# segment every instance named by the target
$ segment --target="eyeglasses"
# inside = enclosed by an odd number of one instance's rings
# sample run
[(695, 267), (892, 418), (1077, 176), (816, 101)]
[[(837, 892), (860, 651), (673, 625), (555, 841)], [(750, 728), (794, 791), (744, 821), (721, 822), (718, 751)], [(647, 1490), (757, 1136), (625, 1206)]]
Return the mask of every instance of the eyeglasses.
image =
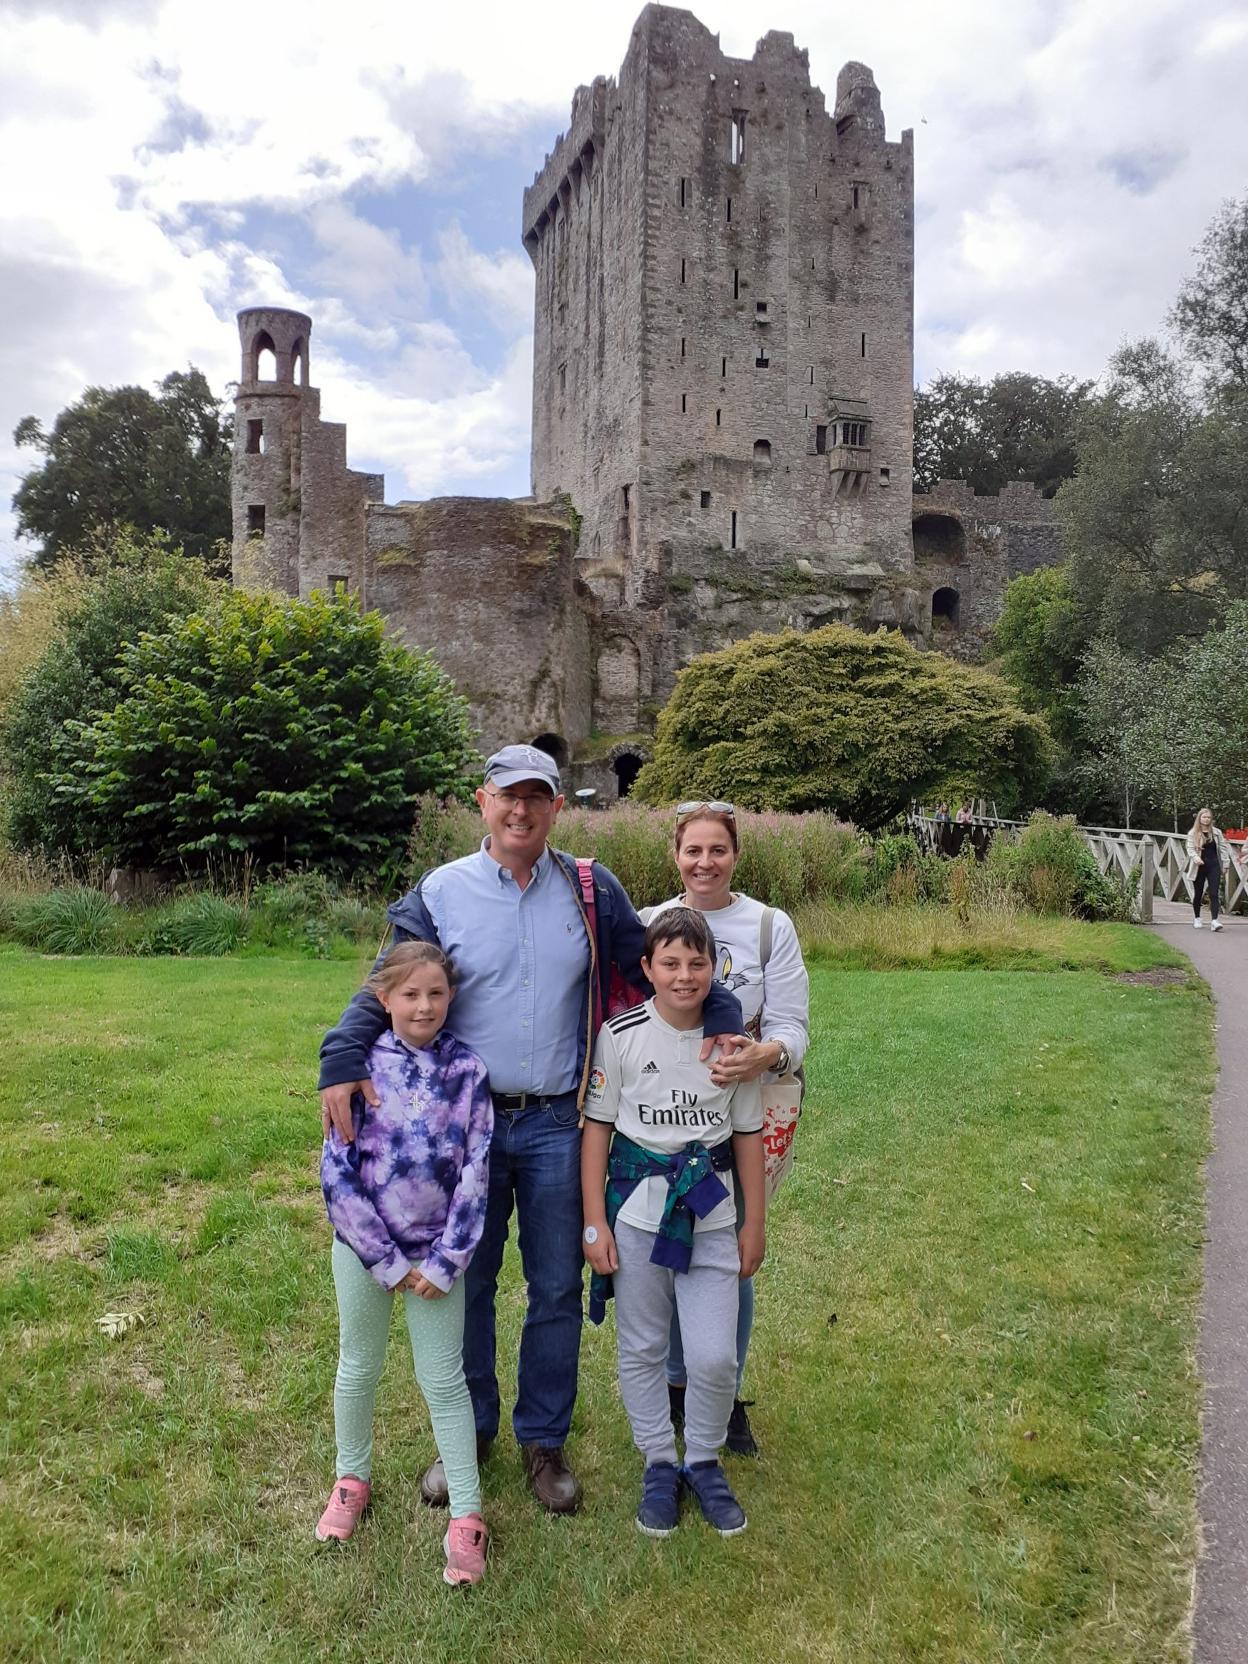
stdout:
[(675, 811), (677, 818), (704, 811), (720, 814), (735, 818), (735, 806), (729, 802), (716, 800), (690, 800), (678, 804)]
[(486, 786), (486, 793), (497, 801), (504, 810), (508, 811), (522, 805), (531, 806), (548, 807), (552, 805), (554, 800), (551, 794), (539, 791), (527, 794), (518, 794), (509, 790), (492, 790)]

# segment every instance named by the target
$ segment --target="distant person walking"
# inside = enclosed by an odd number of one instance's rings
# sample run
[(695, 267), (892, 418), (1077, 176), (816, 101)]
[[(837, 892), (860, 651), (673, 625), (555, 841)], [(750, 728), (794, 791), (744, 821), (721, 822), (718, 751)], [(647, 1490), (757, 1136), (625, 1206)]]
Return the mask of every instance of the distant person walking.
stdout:
[(1212, 931), (1219, 931), (1223, 928), (1219, 919), (1221, 881), (1223, 872), (1235, 865), (1234, 855), (1223, 833), (1214, 824), (1211, 810), (1206, 807), (1199, 811), (1187, 836), (1186, 843), (1188, 858), (1187, 876), (1193, 881), (1193, 924), (1196, 929), (1202, 928), (1201, 909), (1204, 893), (1208, 890)]
[(970, 807), (964, 803), (960, 805), (956, 813), (955, 819), (955, 823), (961, 825), (970, 824), (973, 820), (973, 813)]

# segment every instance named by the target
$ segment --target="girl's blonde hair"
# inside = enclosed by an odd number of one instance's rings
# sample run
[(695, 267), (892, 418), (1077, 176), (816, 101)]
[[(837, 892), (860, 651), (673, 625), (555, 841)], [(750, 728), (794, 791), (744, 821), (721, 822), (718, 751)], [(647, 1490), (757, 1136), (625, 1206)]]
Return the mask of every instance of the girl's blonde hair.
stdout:
[(1210, 838), (1216, 829), (1214, 825), (1211, 810), (1205, 807), (1197, 811), (1190, 833), (1189, 838), (1200, 833), (1202, 817), (1208, 813), (1210, 817)]
[(454, 987), (457, 979), (450, 957), (437, 944), (422, 940), (411, 940), (396, 944), (366, 980), (364, 987), (375, 995), (390, 993), (416, 965), (431, 964), (439, 966), (444, 970), (449, 986)]

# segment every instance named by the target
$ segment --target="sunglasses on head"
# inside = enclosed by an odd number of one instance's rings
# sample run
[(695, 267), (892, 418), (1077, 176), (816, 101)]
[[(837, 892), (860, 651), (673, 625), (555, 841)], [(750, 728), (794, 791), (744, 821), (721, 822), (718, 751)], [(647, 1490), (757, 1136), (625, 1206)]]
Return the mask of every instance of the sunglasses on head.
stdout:
[(720, 814), (735, 818), (735, 806), (729, 802), (716, 800), (690, 800), (677, 805), (675, 811), (677, 818), (704, 811)]

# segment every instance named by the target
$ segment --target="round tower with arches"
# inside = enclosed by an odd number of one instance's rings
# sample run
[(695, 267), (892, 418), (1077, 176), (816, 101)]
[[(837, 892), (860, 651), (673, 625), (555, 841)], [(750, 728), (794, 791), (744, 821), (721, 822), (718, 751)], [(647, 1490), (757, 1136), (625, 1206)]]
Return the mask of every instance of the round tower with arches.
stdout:
[(238, 313), (241, 354), (240, 380), (236, 399), (233, 468), (233, 564), (235, 581), (254, 588), (271, 588), (289, 594), (299, 594), (304, 405), (311, 394), (309, 370), (310, 317), (298, 311), (274, 307), (252, 307)]

